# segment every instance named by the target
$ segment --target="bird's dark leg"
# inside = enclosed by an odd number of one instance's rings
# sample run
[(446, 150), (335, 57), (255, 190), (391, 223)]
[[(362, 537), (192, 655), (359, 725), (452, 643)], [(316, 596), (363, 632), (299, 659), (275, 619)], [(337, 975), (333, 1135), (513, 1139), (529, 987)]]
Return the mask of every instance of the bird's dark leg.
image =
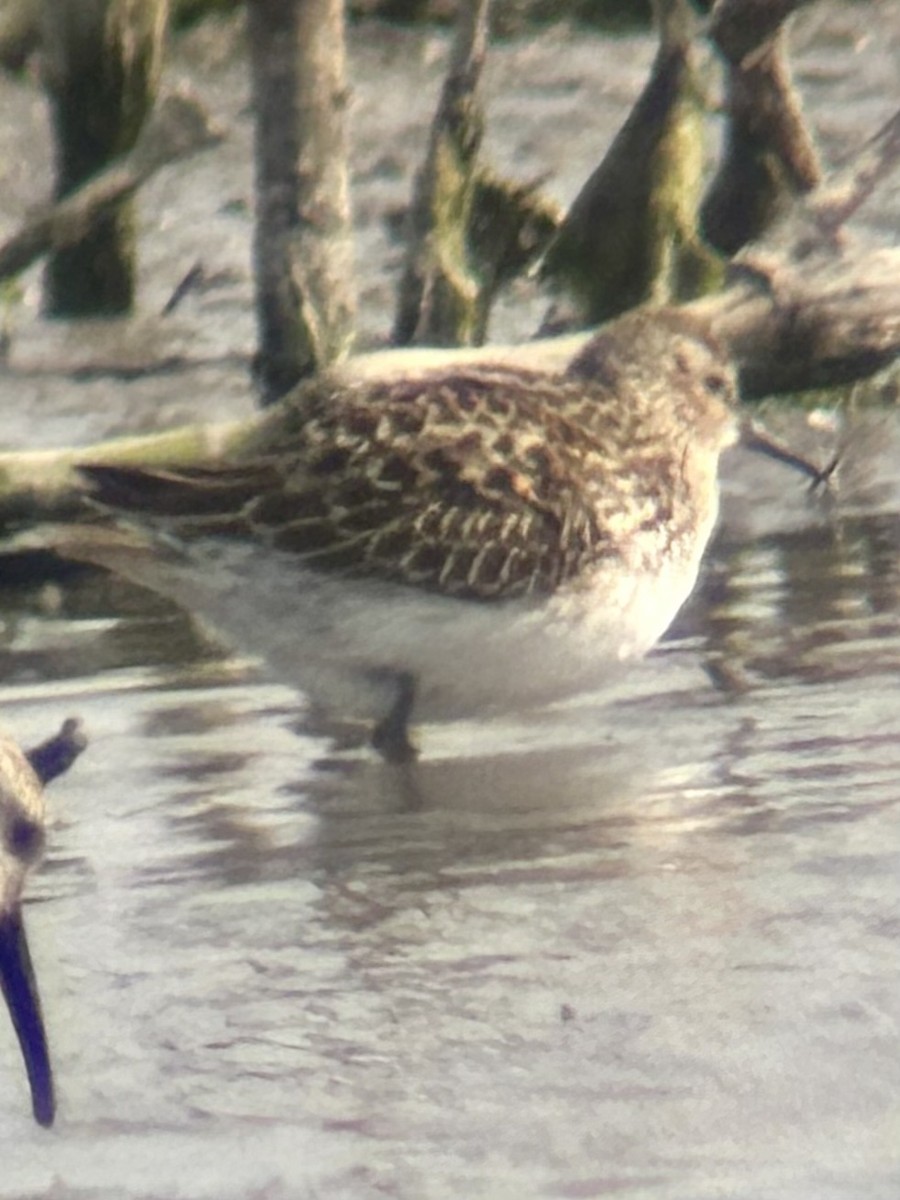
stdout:
[(409, 723), (415, 699), (416, 682), (414, 676), (408, 672), (391, 673), (397, 688), (393, 703), (387, 715), (375, 727), (372, 734), (372, 745), (386, 761), (393, 763), (408, 763), (416, 758), (418, 751), (409, 738)]
[(55, 1113), (54, 1081), (40, 1000), (20, 908), (0, 915), (0, 989), (6, 1000), (25, 1064), (31, 1090), (34, 1117), (43, 1127), (53, 1125)]

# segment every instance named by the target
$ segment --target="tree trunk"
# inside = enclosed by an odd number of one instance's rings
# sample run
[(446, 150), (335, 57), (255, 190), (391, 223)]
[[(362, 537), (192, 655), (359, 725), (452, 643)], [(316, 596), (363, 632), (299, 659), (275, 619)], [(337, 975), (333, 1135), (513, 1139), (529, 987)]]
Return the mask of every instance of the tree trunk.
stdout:
[(347, 160), (344, 18), (342, 0), (249, 0), (248, 19), (256, 129), (256, 222), (254, 252), (259, 345), (256, 370), (267, 403), (276, 399), (304, 377), (330, 364), (349, 349), (354, 317), (352, 249)]
[(728, 123), (724, 155), (701, 209), (702, 231), (708, 242), (726, 255), (734, 254), (739, 248), (760, 235), (794, 197), (815, 187), (821, 179), (820, 162), (793, 85), (787, 53), (787, 32), (782, 22), (809, 0), (725, 0), (715, 8), (709, 34), (726, 59)]
[(490, 0), (461, 0), (457, 30), (448, 71), (431, 131), (427, 158), (417, 179), (407, 224), (408, 244), (405, 269), (400, 287), (393, 334), (395, 345), (417, 343), (444, 345), (472, 344), (484, 323), (479, 306), (479, 283), (473, 270), (468, 243), (483, 125), (479, 86), (486, 52)]
[[(44, 0), (43, 13), (44, 82), (50, 102), (56, 150), (55, 199), (63, 199), (110, 162), (132, 148), (156, 96), (168, 11), (168, 0)], [(134, 209), (131, 200), (123, 200), (76, 244), (58, 250), (49, 261), (45, 277), (44, 309), (52, 316), (113, 315), (131, 310), (135, 291)]]
[(696, 19), (686, 0), (656, 0), (655, 7), (660, 44), (647, 85), (601, 162), (576, 197), (541, 265), (540, 276), (567, 297), (561, 314), (555, 306), (544, 323), (545, 332), (603, 322), (645, 301), (661, 303), (674, 299), (689, 299), (719, 284), (722, 272), (719, 262), (700, 242), (697, 227), (703, 160), (703, 118), (701, 88), (693, 41)]

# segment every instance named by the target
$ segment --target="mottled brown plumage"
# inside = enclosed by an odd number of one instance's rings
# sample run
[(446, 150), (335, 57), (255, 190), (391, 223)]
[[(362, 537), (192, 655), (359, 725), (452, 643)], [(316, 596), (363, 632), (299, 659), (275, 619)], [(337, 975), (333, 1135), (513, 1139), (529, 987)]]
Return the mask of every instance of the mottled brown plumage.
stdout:
[[(634, 322), (652, 371), (636, 378), (633, 349), (625, 359), (618, 350), (621, 335), (601, 335), (559, 376), (501, 366), (475, 367), (411, 379), (355, 385), (325, 381), (304, 387), (268, 420), (234, 460), (180, 473), (104, 466), (86, 467), (102, 503), (166, 519), (173, 532), (185, 538), (214, 534), (247, 538), (299, 556), (317, 569), (377, 577), (456, 597), (488, 601), (550, 594), (605, 558), (631, 559), (640, 533), (663, 530), (671, 543), (693, 537), (709, 506), (709, 495), (696, 485), (686, 449), (712, 463), (731, 423), (732, 377), (699, 329), (679, 314), (655, 315)], [(695, 361), (698, 345), (704, 360), (700, 372)], [(656, 362), (656, 350), (669, 356), (669, 362)]]

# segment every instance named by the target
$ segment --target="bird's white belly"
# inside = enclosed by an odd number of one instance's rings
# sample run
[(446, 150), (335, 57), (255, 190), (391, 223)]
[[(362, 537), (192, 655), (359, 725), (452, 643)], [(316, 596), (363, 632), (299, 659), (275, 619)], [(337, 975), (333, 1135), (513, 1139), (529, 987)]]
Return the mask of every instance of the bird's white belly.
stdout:
[(189, 571), (173, 563), (152, 584), (204, 618), (235, 646), (262, 659), (275, 677), (298, 687), (311, 699), (349, 717), (378, 718), (384, 715), (396, 692), (389, 673), (410, 672), (416, 679), (415, 720), (447, 719), (490, 712), (519, 710), (602, 686), (621, 662), (644, 654), (664, 632), (694, 585), (700, 553), (665, 557), (655, 571), (627, 570), (620, 564), (598, 570), (592, 579), (541, 601), (478, 602), (428, 594), (406, 586), (320, 575), (291, 558), (253, 547), (193, 542)]

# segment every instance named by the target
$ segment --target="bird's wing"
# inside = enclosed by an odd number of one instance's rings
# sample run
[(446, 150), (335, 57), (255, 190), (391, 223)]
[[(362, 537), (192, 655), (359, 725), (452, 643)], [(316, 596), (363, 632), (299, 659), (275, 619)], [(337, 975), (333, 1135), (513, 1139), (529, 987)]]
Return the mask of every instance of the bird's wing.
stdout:
[(558, 402), (561, 388), (582, 386), (510, 369), (493, 368), (422, 380), (320, 392), (278, 412), (236, 459), (200, 470), (167, 471), (95, 464), (81, 468), (91, 481), (95, 498), (104, 506), (163, 522), (175, 535), (187, 538), (210, 533), (250, 538), (297, 555), (316, 567), (408, 583), (445, 594), (491, 599), (550, 592), (605, 550), (604, 536), (582, 486), (586, 452), (583, 431), (566, 419)]

